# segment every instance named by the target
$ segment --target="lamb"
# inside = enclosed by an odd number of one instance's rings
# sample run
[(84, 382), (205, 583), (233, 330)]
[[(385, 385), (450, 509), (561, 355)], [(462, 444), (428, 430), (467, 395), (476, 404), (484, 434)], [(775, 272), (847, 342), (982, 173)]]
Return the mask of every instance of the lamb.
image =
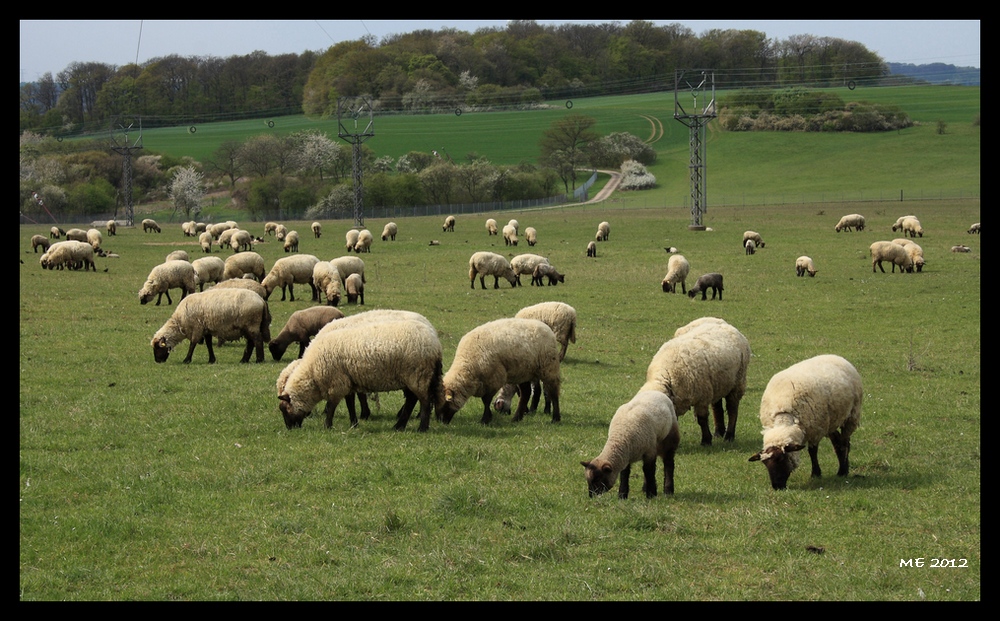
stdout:
[[(545, 263), (549, 263), (547, 258), (536, 254), (524, 253), (511, 258), (510, 265), (515, 275), (517, 285), (521, 285), (520, 275), (524, 274), (533, 276), (536, 267)], [(535, 284), (533, 279), (531, 284)]]
[(146, 219), (142, 220), (143, 233), (147, 233), (151, 231), (155, 231), (157, 233), (161, 233), (161, 229), (159, 225), (152, 219)]
[(381, 241), (394, 241), (398, 231), (398, 227), (396, 223), (390, 222), (385, 224), (381, 237)]
[(57, 226), (51, 226), (49, 234), (50, 238), (54, 239), (58, 239), (65, 235), (65, 231), (61, 228)]
[(971, 225), (967, 232), (969, 234), (980, 234), (981, 225), (982, 224), (978, 222)]
[(212, 256), (200, 258), (194, 261), (191, 264), (195, 271), (196, 277), (196, 281), (199, 287), (199, 291), (204, 291), (204, 287), (206, 283), (219, 283), (223, 278), (225, 267), (225, 262), (219, 257)]
[(354, 249), (355, 253), (370, 253), (370, 249), (373, 242), (373, 235), (369, 230), (365, 229), (359, 232), (358, 239)]
[(479, 276), (482, 289), (485, 289), (485, 276), (490, 275), (494, 276), (494, 289), (499, 289), (499, 277), (505, 278), (513, 287), (517, 286), (517, 277), (510, 265), (502, 255), (486, 251), (481, 251), (473, 254), (469, 261), (469, 271), (470, 287), (474, 289), (475, 277)]
[(853, 227), (857, 231), (863, 231), (865, 227), (865, 217), (859, 214), (850, 214), (844, 216), (840, 219), (835, 227), (836, 232), (843, 230), (851, 231)]
[(722, 300), (723, 282), (723, 276), (718, 273), (710, 273), (702, 275), (698, 278), (692, 290), (687, 293), (690, 298), (694, 298), (699, 291), (702, 295), (702, 300), (707, 300), (707, 289), (712, 288), (712, 298), (714, 301), (717, 291), (720, 302)]
[(439, 410), (443, 423), (448, 424), (470, 397), (480, 397), (484, 406), (481, 424), (488, 424), (492, 418), (490, 399), (506, 384), (519, 384), (521, 397), (513, 421), (520, 421), (527, 410), (531, 382), (541, 382), (552, 410), (552, 422), (560, 422), (559, 393), (560, 385), (559, 346), (554, 333), (544, 322), (535, 319), (507, 318), (492, 321), (475, 328), (462, 337), (457, 347), (453, 363), (443, 378), (444, 392), (444, 403)]
[(923, 266), (925, 265), (925, 261), (922, 248), (918, 245), (912, 242), (904, 246), (904, 248), (911, 260), (914, 268), (918, 273), (922, 271)]
[(330, 262), (338, 271), (343, 284), (351, 274), (359, 274), (362, 278), (362, 283), (366, 282), (364, 271), (365, 267), (363, 260), (358, 257), (347, 256), (332, 259)]
[(182, 292), (181, 300), (185, 299), (187, 295), (195, 293), (197, 281), (195, 269), (191, 263), (181, 260), (171, 260), (155, 266), (151, 271), (142, 287), (138, 293), (140, 303), (144, 305), (151, 301), (153, 296), (157, 297), (156, 306), (160, 305), (163, 294), (167, 296), (168, 304), (173, 304), (168, 289), (180, 288)]
[(676, 286), (679, 282), (682, 288), (682, 294), (686, 294), (686, 279), (689, 273), (690, 267), (688, 260), (683, 255), (675, 254), (670, 257), (668, 261), (668, 271), (661, 284), (663, 292), (676, 293)]
[(271, 316), (267, 303), (253, 292), (240, 289), (214, 289), (199, 293), (194, 293), (181, 301), (169, 319), (155, 334), (151, 342), (155, 361), (160, 364), (166, 361), (173, 348), (186, 339), (191, 343), (184, 363), (190, 363), (196, 346), (203, 341), (209, 352), (209, 365), (216, 362), (212, 342), (212, 337), (228, 340), (246, 339), (247, 343), (241, 363), (249, 362), (251, 354), (256, 348), (256, 361), (260, 364), (264, 359), (263, 344), (270, 339)]
[(248, 231), (237, 228), (229, 238), (229, 245), (233, 250), (234, 252), (249, 251), (253, 248), (253, 237)]
[(504, 226), (502, 231), (504, 240), (505, 246), (517, 246), (518, 241), (517, 232), (516, 228), (508, 224)]
[(577, 321), (577, 313), (573, 307), (565, 303), (552, 301), (554, 302), (545, 302), (522, 308), (515, 316), (516, 318), (537, 319), (548, 325), (553, 332), (557, 341), (561, 346), (559, 357), (560, 362), (564, 359), (570, 342), (576, 343), (576, 336), (575, 332)]
[(750, 230), (744, 232), (743, 236), (743, 240), (741, 244), (745, 248), (747, 240), (753, 240), (753, 241), (757, 247), (763, 248), (765, 245), (759, 233)]
[(280, 286), (282, 291), (282, 301), (286, 300), (285, 291), (287, 286), (290, 301), (294, 301), (294, 284), (308, 284), (311, 288), (313, 301), (318, 301), (318, 291), (313, 282), (313, 269), (319, 259), (313, 255), (301, 254), (282, 258), (276, 261), (267, 275), (261, 282), (267, 292), (268, 299), (275, 288)]
[(756, 244), (753, 240), (749, 239), (745, 243), (745, 251), (746, 255), (751, 255), (755, 254)]
[(293, 343), (299, 343), (299, 351), (298, 358), (302, 358), (311, 338), (317, 335), (322, 328), (332, 321), (344, 318), (344, 313), (338, 309), (331, 306), (315, 306), (296, 311), (291, 315), (279, 334), (267, 345), (274, 361), (280, 361), (289, 345)]
[(919, 220), (913, 217), (908, 217), (902, 220), (901, 226), (904, 236), (909, 235), (910, 239), (919, 236), (920, 238), (923, 234), (923, 230)]
[(364, 305), (364, 284), (359, 274), (350, 274), (345, 282), (344, 286), (349, 303)]
[(349, 252), (353, 251), (357, 243), (360, 231), (357, 229), (351, 229), (346, 232), (345, 236), (346, 244), (346, 250)]
[(89, 243), (86, 230), (81, 229), (77, 228), (73, 228), (66, 231), (66, 236), (67, 240), (85, 242)]
[(266, 235), (275, 235), (278, 224), (275, 222), (265, 222), (264, 233)]
[(595, 236), (595, 241), (608, 241), (609, 237), (610, 230), (610, 226), (608, 222), (604, 221), (599, 224), (597, 232)]
[(225, 260), (224, 280), (235, 278), (243, 278), (245, 275), (250, 274), (259, 281), (263, 280), (265, 273), (265, 266), (263, 258), (257, 253), (252, 251), (233, 254)]
[(322, 226), (320, 222), (313, 222), (311, 225), (311, 229), (314, 234), (315, 239), (320, 239), (322, 231)]
[(488, 236), (498, 235), (498, 228), (496, 220), (492, 218), (486, 219), (486, 228), (488, 232)]
[(107, 221), (106, 226), (106, 230), (109, 236), (116, 236), (117, 225), (116, 221), (112, 219)]
[(800, 451), (807, 446), (812, 464), (811, 477), (822, 477), (817, 455), (819, 442), (825, 437), (830, 437), (839, 462), (838, 476), (847, 476), (849, 469), (850, 438), (859, 425), (863, 397), (862, 380), (856, 368), (844, 358), (834, 355), (820, 355), (795, 364), (774, 375), (768, 383), (761, 398), (760, 417), (763, 428), (763, 449), (749, 458), (749, 461), (762, 461), (767, 468), (772, 488), (776, 490), (785, 489), (790, 475), (799, 465)]
[(662, 459), (664, 470), (663, 494), (672, 495), (674, 491), (674, 456), (680, 440), (679, 426), (672, 402), (665, 394), (654, 390), (645, 390), (639, 392), (627, 403), (618, 408), (610, 423), (607, 441), (601, 453), (595, 459), (579, 462), (584, 466), (589, 495), (593, 497), (610, 490), (615, 485), (615, 480), (620, 478), (618, 495), (620, 499), (628, 499), (631, 463), (642, 460), (644, 481), (643, 490), (648, 499), (657, 496), (655, 476), (657, 456)]
[(595, 241), (590, 241), (587, 246), (587, 257), (591, 257), (596, 258), (597, 256), (597, 247)]
[[(674, 337), (663, 344), (653, 358), (647, 370), (646, 381), (640, 390), (659, 390), (671, 398), (678, 416), (693, 407), (702, 435), (701, 444), (707, 446), (713, 444), (708, 422), (709, 406), (713, 411), (716, 435), (730, 442), (734, 441), (740, 401), (745, 393), (748, 367), (751, 356), (749, 341), (735, 327), (718, 318), (701, 318), (681, 327), (674, 333)], [(728, 427), (724, 420), (723, 399), (728, 417)]]
[(211, 233), (207, 232), (202, 232), (199, 236), (199, 243), (204, 253), (212, 253), (212, 248), (213, 238)]
[(320, 293), (326, 296), (327, 305), (334, 307), (338, 306), (341, 296), (341, 278), (338, 270), (331, 262), (319, 260), (315, 265), (313, 269), (313, 284)]
[(550, 264), (543, 263), (536, 266), (532, 274), (532, 284), (542, 286), (542, 279), (547, 278), (549, 286), (554, 286), (558, 283), (565, 282), (564, 274), (560, 273)]
[(797, 276), (802, 277), (807, 271), (811, 277), (815, 277), (817, 270), (812, 259), (807, 256), (801, 256), (796, 259), (795, 265)]
[(293, 252), (298, 252), (299, 238), (297, 231), (292, 230), (287, 233), (284, 240), (283, 248), (286, 253)]
[(442, 228), (443, 232), (454, 232), (454, 229), (456, 220), (454, 216), (449, 215), (446, 218)]
[(190, 258), (187, 252), (183, 250), (174, 250), (165, 256), (165, 261), (177, 260), (186, 261), (190, 262)]
[(96, 266), (94, 262), (94, 252), (89, 243), (73, 240), (54, 243), (40, 256), (40, 263), (42, 267), (50, 270), (67, 268), (76, 270), (82, 267), (86, 271), (91, 268), (96, 272)]
[(956, 253), (967, 253), (971, 252), (971, 248), (967, 246), (963, 245), (957, 245), (951, 247), (951, 252)]
[(537, 242), (537, 230), (533, 227), (527, 227), (525, 230), (525, 237), (527, 242), (529, 246), (533, 247)]
[(884, 274), (884, 269), (882, 265), (882, 261), (888, 261), (892, 263), (892, 271), (894, 274), (897, 264), (900, 268), (900, 274), (904, 271), (912, 272), (913, 266), (912, 260), (904, 247), (898, 244), (887, 241), (876, 241), (870, 245), (870, 252), (872, 259), (872, 271), (875, 272), (876, 265)]
[(43, 235), (33, 235), (31, 239), (31, 243), (34, 253), (38, 253), (37, 252), (38, 247), (42, 247), (43, 254), (50, 249), (50, 243), (49, 238)]
[[(335, 410), (340, 400), (356, 393), (382, 392), (403, 389), (406, 400), (397, 417), (395, 430), (404, 430), (416, 402), (420, 402), (420, 432), (429, 429), (431, 407), (438, 403), (441, 388), (442, 348), (436, 332), (429, 323), (412, 319), (387, 320), (378, 321), (359, 320), (330, 328), (347, 320), (339, 320), (329, 324), (318, 334), (291, 371), (282, 373), (278, 380), (279, 406), (287, 428), (299, 427), (319, 401), (326, 399), (325, 426), (330, 429)], [(347, 403), (352, 427), (358, 425), (352, 398)]]

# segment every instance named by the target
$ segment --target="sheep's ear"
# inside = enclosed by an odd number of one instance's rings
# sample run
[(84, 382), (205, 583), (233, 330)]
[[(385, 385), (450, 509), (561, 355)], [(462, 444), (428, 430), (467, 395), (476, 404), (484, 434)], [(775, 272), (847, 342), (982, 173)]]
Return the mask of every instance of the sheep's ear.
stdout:
[(789, 444), (784, 447), (783, 450), (785, 453), (789, 453), (802, 450), (806, 446), (799, 444)]
[(587, 461), (581, 461), (580, 464), (586, 468), (588, 469), (592, 468), (591, 463)]
[(277, 397), (280, 401), (284, 401), (290, 403), (290, 395), (287, 393), (283, 393)]
[(748, 459), (749, 462), (753, 462), (760, 461), (762, 458), (761, 452), (757, 452)]

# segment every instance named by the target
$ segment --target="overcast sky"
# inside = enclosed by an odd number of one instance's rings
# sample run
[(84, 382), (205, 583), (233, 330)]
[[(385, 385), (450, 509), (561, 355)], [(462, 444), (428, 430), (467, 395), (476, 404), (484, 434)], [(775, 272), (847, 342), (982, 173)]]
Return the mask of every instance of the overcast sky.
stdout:
[[(506, 20), (346, 20), (224, 21), (202, 20), (62, 21), (20, 20), (20, 81), (33, 81), (48, 71), (54, 76), (73, 62), (98, 62), (119, 66), (174, 54), (184, 57), (201, 56), (227, 57), (262, 50), (270, 55), (314, 51), (321, 52), (337, 42), (358, 39), (368, 34), (380, 38), (388, 34), (449, 27), (471, 32), (483, 27), (503, 26)], [(850, 20), (764, 21), (649, 20), (658, 24), (681, 23), (698, 35), (711, 28), (761, 30), (768, 38), (782, 40), (796, 34), (834, 37), (860, 42), (888, 62), (923, 64), (938, 62), (960, 66), (980, 67), (980, 24), (978, 20), (956, 21), (854, 21)], [(580, 23), (629, 22), (624, 19), (614, 20), (575, 20)], [(565, 23), (573, 20), (536, 20), (541, 24)]]

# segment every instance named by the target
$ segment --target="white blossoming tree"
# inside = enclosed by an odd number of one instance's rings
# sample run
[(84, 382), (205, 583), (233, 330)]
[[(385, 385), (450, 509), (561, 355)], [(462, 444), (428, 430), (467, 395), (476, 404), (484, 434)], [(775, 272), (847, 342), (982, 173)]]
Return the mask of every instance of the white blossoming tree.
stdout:
[(192, 166), (177, 168), (169, 190), (169, 196), (176, 209), (184, 213), (185, 219), (189, 219), (193, 215), (197, 215), (200, 211), (201, 201), (204, 195), (203, 180), (203, 175)]

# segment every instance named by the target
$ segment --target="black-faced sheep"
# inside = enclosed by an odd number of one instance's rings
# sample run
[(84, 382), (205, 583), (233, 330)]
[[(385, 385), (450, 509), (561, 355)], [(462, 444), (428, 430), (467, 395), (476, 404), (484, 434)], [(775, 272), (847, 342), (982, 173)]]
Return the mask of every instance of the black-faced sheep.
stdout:
[(109, 236), (116, 236), (117, 227), (117, 223), (114, 219), (106, 221), (106, 230)]
[(181, 223), (182, 234), (186, 237), (192, 237), (196, 235), (196, 221), (187, 221)]
[(923, 271), (921, 270), (925, 264), (922, 247), (912, 242), (910, 242), (903, 247), (911, 259), (914, 268), (918, 273)]
[(228, 289), (232, 288), (248, 290), (258, 295), (262, 299), (266, 300), (267, 296), (267, 292), (261, 283), (254, 279), (245, 277), (246, 278), (236, 278), (224, 280), (213, 286), (212, 290), (221, 289)]
[(278, 335), (268, 344), (268, 348), (275, 361), (280, 361), (289, 345), (295, 342), (299, 344), (298, 358), (302, 358), (311, 338), (318, 334), (322, 328), (332, 321), (344, 318), (344, 314), (338, 309), (331, 306), (316, 306), (293, 312)]
[[(235, 252), (248, 251), (252, 250), (253, 244), (253, 237), (248, 231), (240, 229), (236, 229), (229, 238), (229, 245), (233, 250)], [(287, 250), (287, 243), (286, 245), (286, 252)]]
[(968, 230), (967, 233), (972, 234), (980, 234), (981, 225), (982, 224), (978, 222), (973, 224), (972, 224)]
[(850, 232), (853, 229), (857, 231), (862, 231), (865, 227), (865, 217), (859, 214), (850, 214), (844, 216), (840, 219), (835, 227), (835, 231), (839, 233), (842, 229)]
[(610, 232), (610, 223), (604, 221), (599, 224), (597, 232), (595, 236), (595, 241), (608, 241)]
[(51, 226), (49, 234), (50, 238), (54, 239), (58, 239), (65, 235), (65, 231), (61, 228), (57, 226)]
[(66, 232), (66, 236), (67, 240), (73, 241), (88, 242), (87, 233), (85, 230), (77, 228), (71, 228)]
[(529, 246), (533, 247), (537, 242), (537, 230), (533, 227), (527, 227), (525, 230), (525, 238)]
[(587, 247), (587, 257), (591, 257), (596, 258), (597, 256), (597, 244), (593, 241), (589, 241)]
[(951, 252), (956, 253), (967, 253), (971, 252), (971, 248), (967, 246), (959, 244), (961, 245), (956, 245), (951, 247)]
[(394, 241), (398, 231), (398, 225), (394, 222), (390, 222), (386, 224), (385, 223), (381, 237), (381, 241)]
[(663, 279), (661, 285), (663, 292), (675, 293), (677, 284), (680, 284), (682, 288), (682, 294), (686, 294), (686, 279), (690, 270), (690, 266), (688, 260), (682, 255), (676, 254), (671, 256), (668, 262), (668, 270), (666, 275)]
[(550, 327), (556, 337), (557, 342), (562, 346), (558, 360), (562, 361), (565, 357), (569, 343), (576, 343), (576, 336), (575, 332), (577, 321), (577, 314), (575, 309), (566, 303), (554, 302), (544, 302), (523, 308), (514, 316), (518, 318), (535, 319), (542, 321)]
[(489, 274), (494, 277), (494, 288), (499, 290), (499, 277), (505, 278), (513, 287), (517, 286), (517, 276), (506, 259), (501, 255), (486, 251), (481, 251), (473, 254), (469, 261), (469, 273), (470, 287), (474, 289), (475, 280), (478, 274), (482, 289), (486, 289), (485, 278)]
[(344, 287), (348, 301), (348, 303), (364, 305), (364, 284), (359, 274), (350, 274), (344, 283)]
[(195, 270), (191, 263), (181, 260), (171, 260), (156, 266), (152, 269), (144, 284), (138, 293), (140, 303), (146, 305), (155, 295), (157, 299), (156, 305), (160, 305), (163, 294), (167, 296), (168, 304), (172, 304), (172, 300), (169, 294), (169, 289), (180, 288), (182, 292), (181, 300), (183, 301), (189, 294), (195, 294), (197, 279)]
[(289, 300), (294, 302), (294, 284), (307, 284), (311, 287), (313, 301), (318, 301), (318, 291), (313, 281), (313, 270), (319, 259), (313, 255), (301, 254), (293, 256), (280, 258), (276, 261), (267, 275), (261, 282), (264, 286), (269, 296), (275, 288), (280, 287), (282, 291), (281, 301), (285, 301), (287, 286)]
[(872, 271), (875, 272), (876, 266), (883, 273), (885, 273), (882, 261), (889, 261), (892, 265), (892, 271), (894, 274), (897, 264), (900, 268), (900, 273), (907, 272), (912, 272), (913, 266), (912, 260), (904, 247), (898, 244), (888, 241), (876, 241), (870, 245), (870, 253), (872, 260)]
[(902, 222), (908, 218), (916, 218), (912, 215), (906, 215), (898, 218), (892, 226), (892, 231), (895, 232), (902, 229)]
[(279, 223), (276, 228), (275, 233), (276, 240), (283, 241), (287, 235), (288, 231), (287, 227), (283, 224)]
[(516, 228), (508, 224), (504, 226), (502, 231), (504, 240), (505, 246), (517, 246), (518, 240), (517, 232)]
[(489, 236), (498, 235), (499, 229), (496, 220), (492, 218), (486, 219), (486, 228)]
[(338, 306), (341, 296), (341, 280), (339, 272), (331, 262), (319, 260), (314, 266), (313, 271), (313, 283), (319, 293), (326, 296), (327, 304), (333, 307)]
[(330, 263), (338, 270), (342, 283), (346, 282), (347, 278), (352, 274), (359, 274), (362, 278), (362, 282), (367, 282), (365, 276), (365, 265), (362, 259), (358, 257), (348, 256), (343, 256), (331, 260)]
[(801, 256), (796, 259), (795, 265), (797, 276), (802, 277), (807, 271), (811, 277), (814, 277), (817, 272), (813, 260), (807, 256)]
[(371, 246), (373, 242), (373, 235), (369, 230), (365, 229), (359, 232), (358, 239), (355, 245), (354, 251), (357, 253), (370, 253)]
[(559, 272), (550, 263), (542, 263), (537, 265), (532, 273), (532, 284), (542, 286), (543, 279), (547, 279), (548, 286), (554, 286), (558, 283), (565, 283), (565, 275)]
[(143, 233), (147, 233), (151, 231), (155, 231), (157, 233), (161, 233), (161, 229), (159, 225), (152, 219), (146, 219), (142, 220)]
[(53, 243), (40, 257), (40, 264), (43, 268), (51, 270), (56, 269), (62, 270), (63, 268), (76, 270), (82, 268), (86, 271), (92, 268), (96, 273), (96, 266), (94, 262), (94, 252), (89, 243), (73, 240)]
[(249, 362), (251, 354), (256, 348), (256, 361), (260, 364), (264, 359), (263, 344), (270, 340), (270, 328), (271, 316), (266, 301), (253, 292), (241, 289), (225, 289), (213, 288), (208, 291), (191, 294), (181, 301), (165, 324), (156, 332), (151, 342), (155, 362), (161, 363), (166, 361), (173, 348), (186, 339), (191, 343), (184, 363), (190, 363), (197, 344), (204, 341), (209, 353), (209, 365), (216, 362), (212, 342), (212, 336), (227, 340), (246, 339), (247, 343), (241, 363)]
[(744, 232), (743, 237), (741, 244), (745, 249), (747, 240), (752, 240), (757, 247), (763, 248), (765, 245), (759, 233), (750, 230)]
[(859, 425), (863, 394), (861, 377), (855, 367), (842, 357), (834, 355), (820, 355), (798, 363), (774, 375), (766, 386), (761, 401), (760, 418), (763, 429), (763, 449), (749, 458), (749, 461), (762, 461), (767, 468), (772, 487), (776, 490), (785, 489), (790, 474), (798, 466), (801, 450), (807, 446), (812, 464), (812, 477), (821, 477), (821, 471), (817, 456), (819, 443), (825, 436), (830, 438), (839, 462), (838, 476), (847, 476), (849, 469), (850, 438)]
[(442, 228), (443, 232), (454, 232), (454, 229), (456, 220), (454, 216), (448, 215), (445, 220)]
[[(647, 370), (646, 381), (641, 390), (659, 390), (672, 399), (678, 417), (693, 407), (702, 433), (701, 444), (711, 446), (712, 436), (708, 422), (709, 407), (713, 411), (716, 435), (728, 441), (734, 441), (740, 401), (746, 390), (746, 381), (751, 352), (748, 340), (734, 327), (719, 318), (701, 318), (679, 328), (672, 339), (664, 343), (654, 356)], [(724, 421), (723, 399), (728, 413), (728, 427)]]
[[(513, 257), (510, 262), (510, 266), (514, 273), (516, 278), (516, 284), (521, 285), (521, 275), (526, 275), (533, 277), (535, 268), (544, 263), (549, 263), (548, 258), (535, 254), (525, 253)], [(533, 285), (537, 283), (532, 280)]]
[(690, 298), (694, 298), (698, 292), (702, 294), (701, 300), (707, 300), (707, 290), (712, 288), (712, 299), (715, 300), (717, 292), (720, 301), (722, 300), (723, 284), (723, 276), (718, 273), (711, 273), (702, 275), (698, 278), (694, 286), (687, 294)]
[(219, 283), (223, 278), (225, 267), (225, 263), (222, 259), (212, 256), (197, 259), (191, 263), (195, 271), (199, 291), (203, 291), (206, 283)]
[(360, 231), (357, 229), (350, 229), (345, 233), (346, 249), (348, 252), (352, 252), (357, 244)]
[(252, 251), (248, 252), (243, 252), (231, 255), (225, 261), (224, 279), (243, 278), (245, 275), (250, 274), (259, 281), (262, 281), (265, 275), (265, 266), (263, 257), (257, 253)]
[(50, 245), (50, 239), (43, 235), (33, 235), (31, 239), (31, 243), (34, 253), (37, 253), (37, 249), (41, 247), (44, 253), (49, 249)]
[(648, 499), (657, 496), (655, 476), (657, 458), (662, 458), (664, 470), (663, 494), (670, 495), (674, 493), (674, 456), (680, 440), (678, 421), (670, 398), (657, 390), (644, 390), (637, 393), (632, 400), (618, 408), (609, 425), (608, 438), (602, 452), (592, 460), (580, 462), (584, 466), (589, 495), (592, 497), (609, 491), (620, 478), (618, 497), (627, 500), (629, 492), (629, 479), (632, 463), (642, 460), (644, 479), (643, 491)]
[(311, 225), (311, 229), (316, 239), (320, 239), (322, 232), (322, 226), (320, 222), (313, 222)]
[(905, 238), (907, 235), (911, 238), (923, 236), (923, 229), (919, 221), (914, 217), (908, 217), (903, 219), (901, 226)]
[(87, 230), (86, 234), (87, 238), (86, 242), (91, 245), (95, 252), (100, 252), (103, 240), (102, 235), (99, 230), (92, 228)]

